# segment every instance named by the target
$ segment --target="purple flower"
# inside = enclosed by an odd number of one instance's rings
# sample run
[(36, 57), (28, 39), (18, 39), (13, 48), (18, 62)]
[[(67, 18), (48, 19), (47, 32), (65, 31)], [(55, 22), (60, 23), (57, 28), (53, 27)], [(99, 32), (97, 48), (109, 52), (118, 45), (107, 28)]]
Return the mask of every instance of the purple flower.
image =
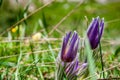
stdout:
[(79, 62), (80, 61), (76, 60), (72, 62), (67, 64), (65, 72), (67, 77), (68, 76), (71, 74), (73, 75), (77, 75), (77, 74), (79, 67)]
[(98, 16), (97, 18), (93, 19), (89, 26), (88, 30), (87, 31), (88, 40), (89, 40), (91, 48), (93, 49), (97, 48), (98, 45), (103, 32), (104, 26), (104, 19), (100, 20)]
[(71, 32), (70, 32), (68, 33), (67, 33), (63, 40), (62, 49), (61, 47), (61, 52), (60, 57), (61, 55), (61, 60), (65, 62), (72, 62), (75, 58), (77, 54), (79, 43), (79, 38), (77, 32), (74, 32), (71, 38)]
[(72, 62), (67, 64), (65, 71), (67, 79), (68, 78), (73, 78), (78, 75), (82, 75), (81, 72), (82, 74), (85, 70), (87, 66), (87, 63), (85, 63), (79, 64), (79, 62), (77, 58), (76, 60)]

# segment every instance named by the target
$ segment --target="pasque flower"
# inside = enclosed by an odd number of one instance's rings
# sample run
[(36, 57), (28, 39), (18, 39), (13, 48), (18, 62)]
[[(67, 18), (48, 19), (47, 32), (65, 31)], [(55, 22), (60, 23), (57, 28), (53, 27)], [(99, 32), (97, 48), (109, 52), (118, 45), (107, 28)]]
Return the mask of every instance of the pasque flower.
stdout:
[(61, 60), (65, 62), (72, 62), (75, 58), (77, 54), (79, 43), (79, 38), (77, 32), (74, 32), (71, 38), (71, 32), (70, 32), (68, 33), (67, 33), (63, 40), (63, 42), (60, 55), (61, 56)]
[[(77, 58), (76, 60), (75, 60), (72, 62), (67, 64), (65, 71), (66, 75), (68, 79), (68, 80), (74, 80), (74, 77), (75, 79), (78, 75), (82, 75), (82, 74), (85, 70), (87, 66), (87, 63), (85, 63), (79, 64), (79, 62)], [(69, 78), (70, 78), (71, 79), (69, 79)]]
[(104, 19), (100, 20), (98, 16), (97, 18), (93, 18), (93, 19), (88, 28), (87, 33), (88, 39), (90, 43), (91, 48), (93, 49), (97, 48), (98, 45), (103, 32), (104, 26)]
[(78, 75), (84, 72), (87, 65), (87, 63), (79, 64), (78, 56), (77, 51), (78, 53), (79, 42), (80, 40), (78, 35), (76, 31), (74, 31), (73, 36), (71, 32), (67, 33), (66, 35), (63, 39), (62, 47), (60, 53), (60, 55), (59, 55), (57, 60), (58, 64), (57, 63), (58, 68), (57, 69), (56, 80), (65, 80), (63, 79), (72, 80), (77, 80)]

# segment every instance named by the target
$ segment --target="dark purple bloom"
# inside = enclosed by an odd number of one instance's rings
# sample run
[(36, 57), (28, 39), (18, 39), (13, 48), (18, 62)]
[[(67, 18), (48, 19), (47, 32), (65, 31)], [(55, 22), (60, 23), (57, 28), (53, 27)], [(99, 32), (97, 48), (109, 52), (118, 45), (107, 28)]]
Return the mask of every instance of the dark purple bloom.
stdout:
[(87, 31), (88, 40), (89, 40), (91, 48), (93, 49), (97, 48), (98, 45), (103, 32), (104, 26), (104, 19), (100, 20), (98, 16), (97, 18), (93, 19), (89, 26), (88, 30)]
[(71, 38), (71, 32), (70, 32), (68, 33), (67, 33), (63, 40), (62, 49), (61, 47), (61, 52), (60, 57), (61, 55), (61, 60), (65, 62), (72, 62), (75, 58), (77, 54), (79, 42), (79, 38), (77, 32), (74, 32)]

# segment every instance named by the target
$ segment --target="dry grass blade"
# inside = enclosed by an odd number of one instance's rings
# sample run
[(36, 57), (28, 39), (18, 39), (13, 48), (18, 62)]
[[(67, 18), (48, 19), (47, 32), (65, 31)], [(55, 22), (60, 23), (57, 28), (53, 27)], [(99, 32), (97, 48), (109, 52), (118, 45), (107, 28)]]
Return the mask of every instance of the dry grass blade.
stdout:
[(49, 41), (61, 41), (63, 39), (59, 38), (48, 38), (46, 39), (42, 38), (38, 40), (40, 41), (35, 42), (31, 39), (33, 38), (26, 38), (22, 40), (20, 39), (18, 39), (14, 40), (16, 39), (12, 40), (4, 40), (0, 41), (0, 43), (6, 43), (19, 42), (25, 42), (26, 40), (33, 41), (32, 43), (41, 43)]
[[(55, 65), (55, 62), (45, 62), (43, 63), (39, 63), (36, 65), (40, 65), (38, 66), (45, 65), (43, 66), (48, 65), (52, 66), (50, 65)], [(35, 65), (35, 64), (25, 64), (24, 67), (28, 66)]]
[(77, 4), (79, 5), (75, 5), (77, 6), (73, 9), (65, 16), (58, 22), (48, 34), (49, 35), (51, 35), (54, 31), (55, 30), (59, 27), (60, 24), (64, 21), (73, 13), (74, 13), (77, 8), (83, 3), (83, 0), (79, 3)]
[[(111, 67), (99, 73), (100, 74), (103, 72), (105, 72), (115, 68), (120, 66), (120, 64), (118, 64), (116, 65)], [(95, 75), (89, 76), (83, 80), (89, 80), (89, 78), (96, 76), (97, 76), (97, 74), (93, 74)]]
[[(32, 52), (24, 53), (21, 55), (31, 54), (32, 53), (34, 54), (39, 53), (37, 54), (41, 53), (48, 52), (51, 50), (43, 50), (41, 51), (36, 51)], [(15, 54), (17, 55), (13, 55), (0, 57), (0, 59), (4, 59), (14, 57), (19, 56), (19, 54)], [(56, 49), (52, 49), (52, 50), (57, 51), (61, 48), (54, 48)]]
[(116, 19), (112, 20), (105, 22), (105, 24), (107, 24), (115, 22), (120, 21), (120, 19)]

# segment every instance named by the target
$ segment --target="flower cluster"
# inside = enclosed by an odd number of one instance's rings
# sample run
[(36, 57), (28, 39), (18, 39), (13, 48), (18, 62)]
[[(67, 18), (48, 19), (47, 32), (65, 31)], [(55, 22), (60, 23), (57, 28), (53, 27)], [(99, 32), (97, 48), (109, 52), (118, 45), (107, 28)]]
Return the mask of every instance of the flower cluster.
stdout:
[[(88, 63), (84, 63), (80, 65), (77, 55), (78, 50), (79, 46), (79, 42), (80, 40), (78, 35), (77, 32), (74, 32), (71, 38), (71, 34), (73, 33), (70, 32), (68, 33), (67, 33), (63, 40), (62, 48), (61, 49), (60, 56), (58, 57), (60, 57), (63, 69), (61, 72), (65, 71), (64, 72), (64, 74), (65, 74), (67, 79), (70, 80), (76, 80), (77, 75), (79, 75), (82, 71), (83, 70), (86, 68), (87, 64)], [(60, 78), (56, 79), (58, 80), (62, 79)]]
[[(63, 39), (63, 41), (60, 53), (58, 58), (59, 58), (60, 61), (58, 63), (59, 66), (57, 74), (57, 80), (63, 80), (65, 78), (68, 80), (76, 80), (78, 75), (81, 75), (85, 70), (87, 66), (86, 60), (85, 62), (81, 62), (80, 64), (78, 57), (78, 53), (77, 55), (79, 47), (80, 39), (76, 31), (75, 30), (73, 34), (70, 32), (66, 34), (66, 35)], [(87, 31), (87, 35), (91, 48), (92, 49), (98, 48), (97, 47), (100, 41), (100, 39), (102, 35), (104, 27), (104, 19), (100, 20), (98, 16), (97, 18), (93, 19), (89, 26), (89, 27)]]

